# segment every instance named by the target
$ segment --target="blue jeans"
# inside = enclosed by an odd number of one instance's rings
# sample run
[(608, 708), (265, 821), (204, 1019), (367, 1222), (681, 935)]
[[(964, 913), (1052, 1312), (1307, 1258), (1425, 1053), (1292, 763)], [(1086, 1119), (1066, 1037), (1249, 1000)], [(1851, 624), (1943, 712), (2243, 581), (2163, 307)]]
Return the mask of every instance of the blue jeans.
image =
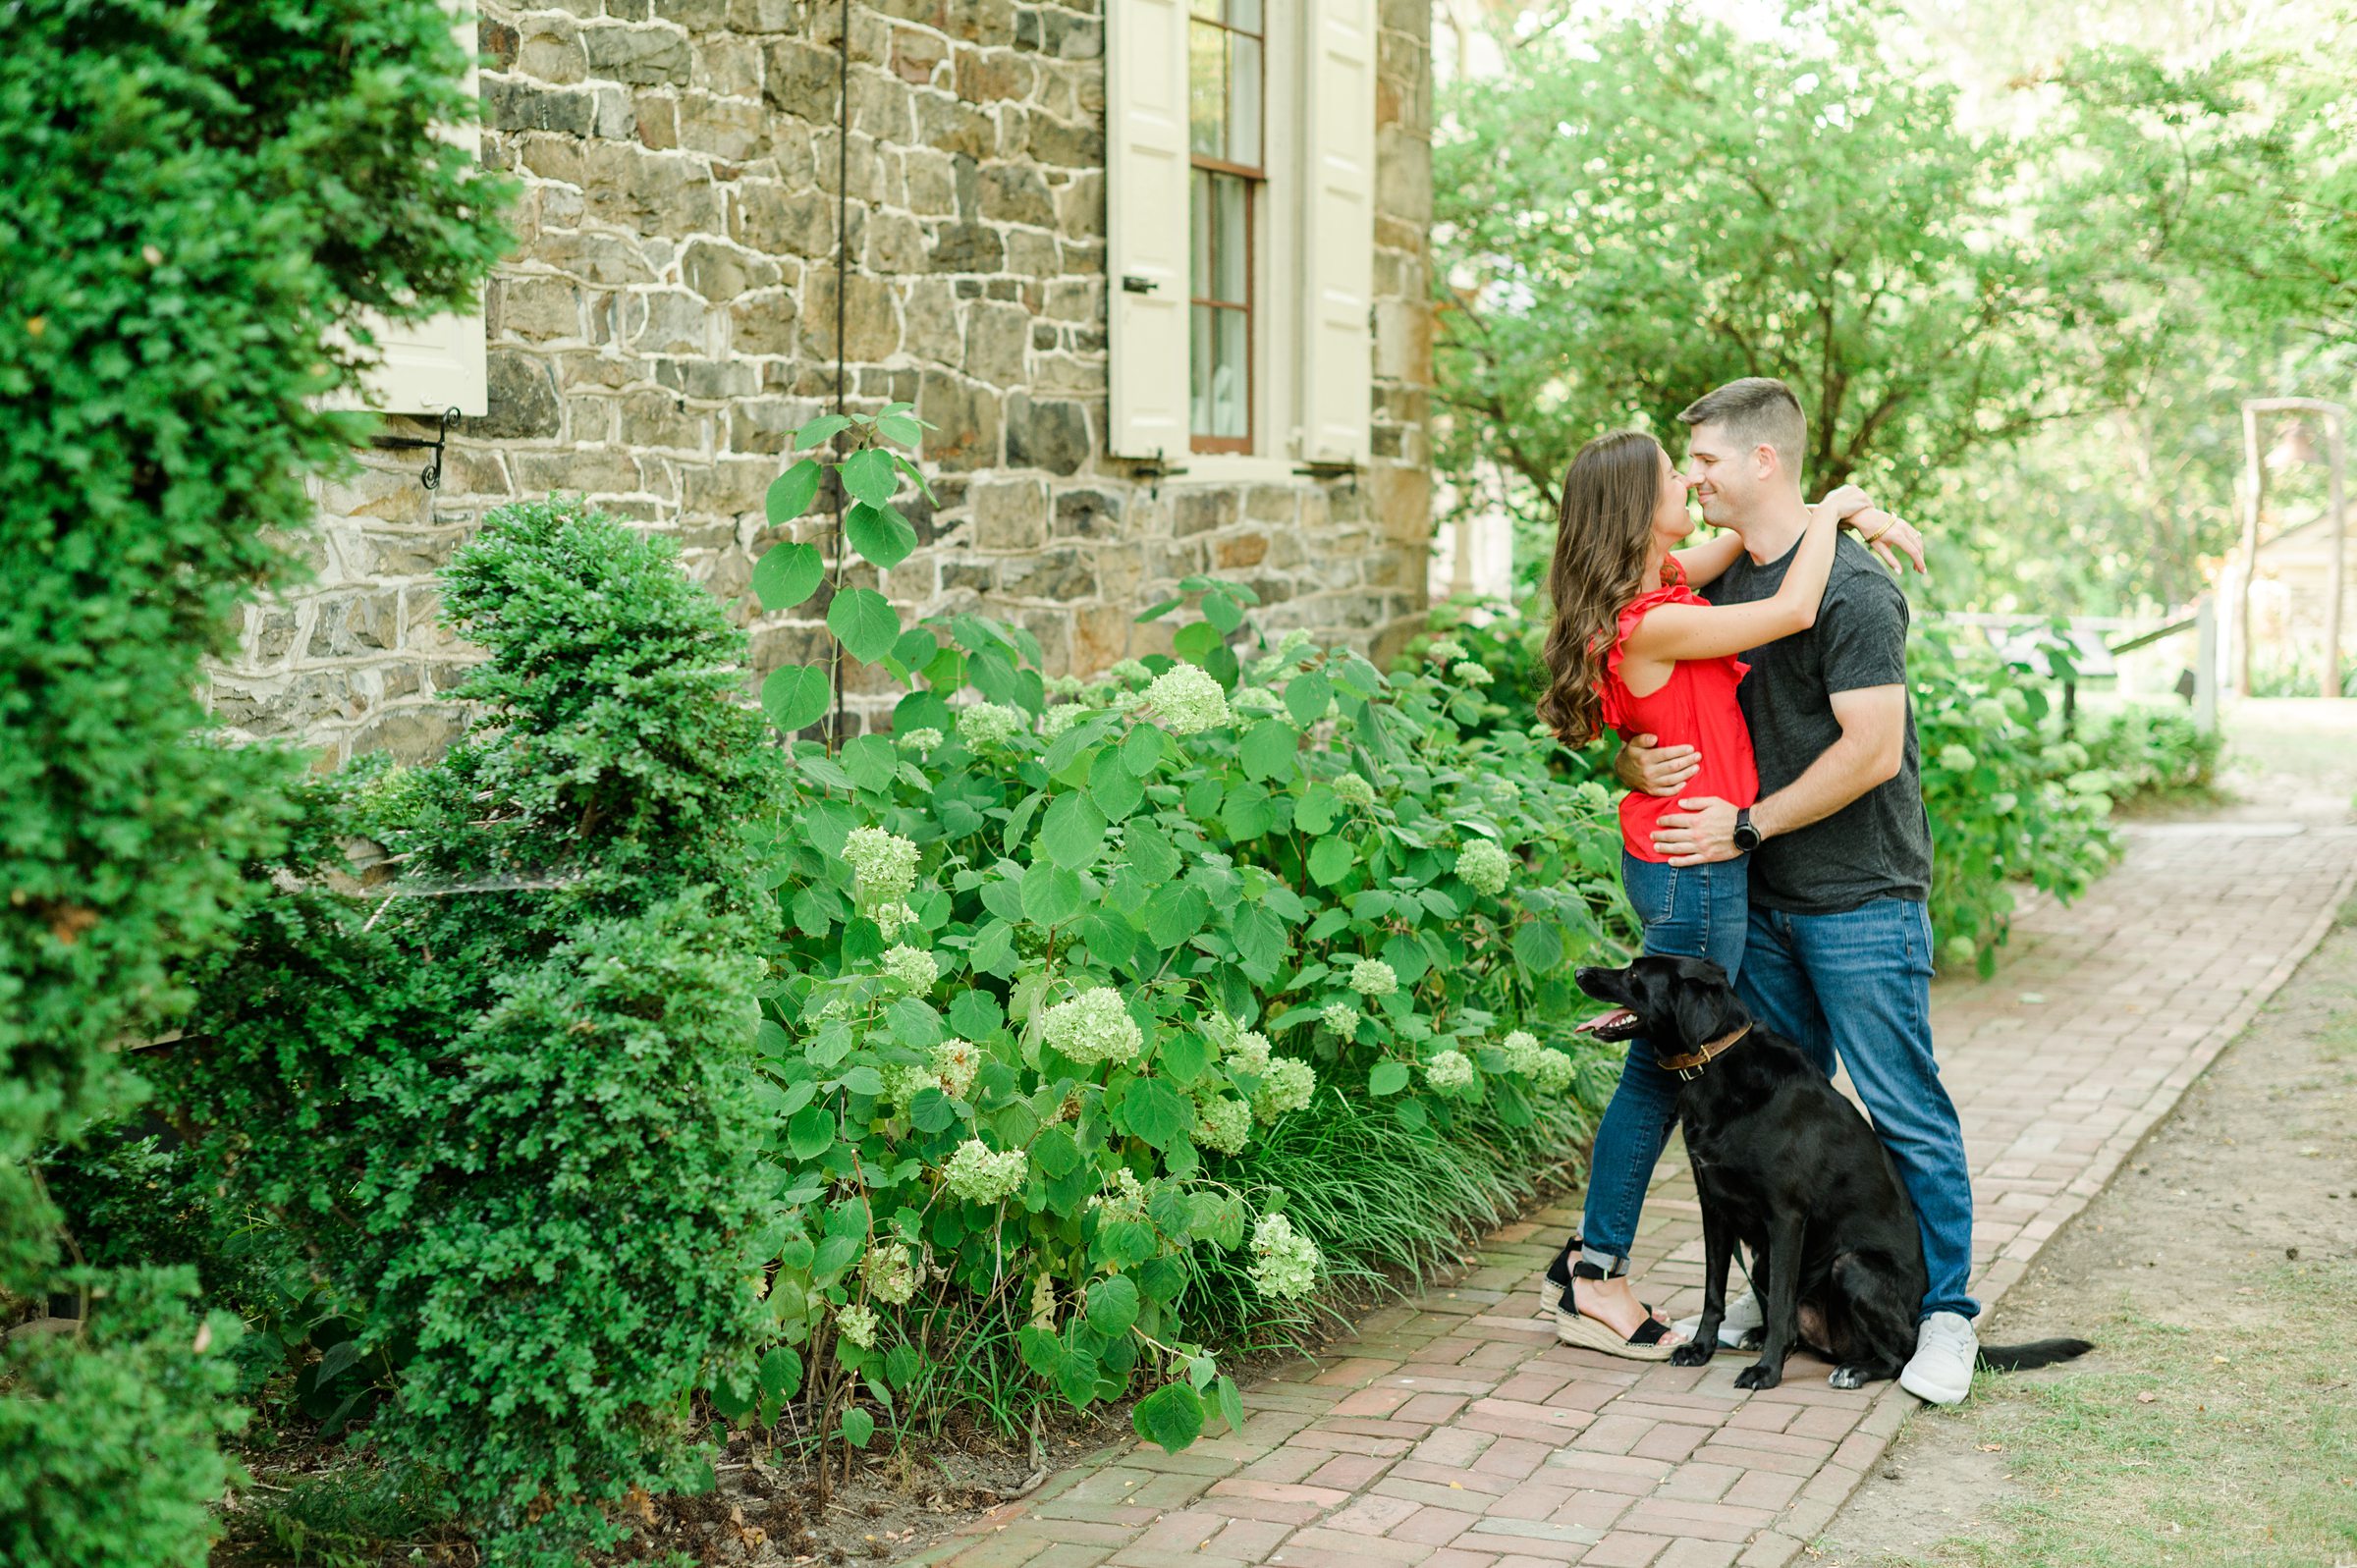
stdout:
[(1958, 1116), (1939, 1075), (1930, 1028), (1931, 928), (1924, 903), (1886, 897), (1838, 914), (1797, 915), (1753, 907), (1738, 996), (1755, 1017), (1798, 1046), (1830, 1079), (1838, 1054), (1891, 1158), (1916, 1211), (1930, 1279), (1919, 1316), (1946, 1311), (1975, 1318), (1980, 1306), (1967, 1292), (1971, 1266), (1972, 1193)]
[[(1648, 1044), (1630, 1043), (1619, 1081), (1595, 1137), (1582, 1227), (1585, 1260), (1613, 1273), (1625, 1271), (1649, 1182), (1675, 1121), (1679, 1082), (1660, 1068)], [(1740, 860), (1680, 868), (1637, 858), (1623, 851), (1623, 886), (1642, 926), (1645, 954), (1709, 958), (1734, 977), (1745, 959), (1749, 906), (1747, 865)]]

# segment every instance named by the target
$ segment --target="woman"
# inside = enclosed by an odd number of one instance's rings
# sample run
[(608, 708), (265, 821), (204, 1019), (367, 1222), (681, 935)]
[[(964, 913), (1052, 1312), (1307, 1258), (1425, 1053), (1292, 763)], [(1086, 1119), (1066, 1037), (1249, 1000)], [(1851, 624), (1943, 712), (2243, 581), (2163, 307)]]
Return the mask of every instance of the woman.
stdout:
[[(1557, 616), (1543, 653), (1553, 680), (1539, 703), (1540, 715), (1567, 744), (1583, 746), (1609, 728), (1627, 739), (1651, 733), (1652, 744), (1696, 746), (1701, 769), (1675, 797), (1632, 791), (1619, 802), (1625, 891), (1644, 927), (1645, 953), (1707, 957), (1734, 976), (1740, 965), (1747, 925), (1747, 864), (1741, 860), (1672, 868), (1652, 846), (1655, 819), (1684, 796), (1713, 795), (1742, 807), (1759, 798), (1754, 758), (1735, 691), (1747, 669), (1737, 654), (1813, 625), (1834, 561), (1837, 528), (1853, 514), (1874, 544), (1893, 522), (1846, 485), (1816, 506), (1779, 592), (1762, 602), (1713, 607), (1693, 590), (1724, 573), (1743, 547), (1732, 533), (1683, 551), (1676, 548), (1692, 531), (1686, 481), (1652, 436), (1631, 431), (1601, 436), (1581, 449), (1564, 477), (1550, 589)], [(1643, 1049), (1632, 1048), (1596, 1138), (1582, 1230), (1558, 1259), (1541, 1289), (1564, 1342), (1639, 1360), (1666, 1360), (1678, 1341), (1674, 1331), (1636, 1298), (1625, 1276), (1643, 1197), (1675, 1116), (1677, 1085)]]

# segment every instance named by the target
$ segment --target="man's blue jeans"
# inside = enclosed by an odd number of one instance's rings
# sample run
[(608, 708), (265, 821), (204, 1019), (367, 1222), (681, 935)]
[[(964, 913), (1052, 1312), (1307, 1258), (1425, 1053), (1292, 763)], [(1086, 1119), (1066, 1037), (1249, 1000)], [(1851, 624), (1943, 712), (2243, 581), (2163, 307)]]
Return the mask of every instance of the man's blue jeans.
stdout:
[[(1675, 1119), (1679, 1081), (1659, 1068), (1649, 1044), (1636, 1040), (1629, 1045), (1620, 1079), (1596, 1134), (1582, 1227), (1585, 1260), (1613, 1273), (1623, 1272), (1632, 1249), (1645, 1193)], [(1710, 958), (1734, 977), (1744, 962), (1747, 932), (1747, 864), (1741, 860), (1679, 868), (1623, 854), (1624, 889), (1643, 926), (1646, 954)]]
[(1839, 1057), (1892, 1159), (1916, 1212), (1930, 1279), (1920, 1316), (1946, 1311), (1975, 1318), (1980, 1306), (1967, 1292), (1971, 1268), (1972, 1193), (1959, 1121), (1935, 1063), (1930, 1023), (1931, 927), (1924, 903), (1886, 897), (1838, 914), (1797, 915), (1752, 906), (1737, 992), (1755, 1018), (1797, 1045), (1830, 1079)]

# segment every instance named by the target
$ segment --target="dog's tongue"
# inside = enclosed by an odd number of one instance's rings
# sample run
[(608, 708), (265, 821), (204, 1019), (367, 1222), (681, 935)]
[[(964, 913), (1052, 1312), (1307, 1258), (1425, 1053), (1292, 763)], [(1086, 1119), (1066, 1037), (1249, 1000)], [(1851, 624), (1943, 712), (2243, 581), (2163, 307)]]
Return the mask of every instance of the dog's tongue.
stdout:
[(1616, 1027), (1635, 1022), (1636, 1015), (1628, 1009), (1615, 1009), (1578, 1025), (1575, 1032), (1588, 1033), (1611, 1027)]

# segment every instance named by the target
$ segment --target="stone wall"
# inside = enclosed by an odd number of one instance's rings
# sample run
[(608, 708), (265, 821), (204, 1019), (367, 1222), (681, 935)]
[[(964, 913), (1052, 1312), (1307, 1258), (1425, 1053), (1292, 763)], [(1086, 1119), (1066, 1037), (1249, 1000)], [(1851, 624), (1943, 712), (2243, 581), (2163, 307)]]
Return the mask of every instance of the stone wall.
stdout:
[[(1146, 477), (1106, 452), (1105, 87), (1101, 0), (852, 0), (848, 152), (838, 144), (838, 0), (576, 0), (562, 10), (484, 0), (484, 158), (520, 178), (519, 247), (488, 286), (490, 409), (455, 436), (441, 490), (425, 491), (411, 456), (370, 452), (359, 476), (321, 485), (309, 585), (248, 615), (240, 655), (214, 676), (213, 711), (233, 734), (300, 737), (335, 759), (382, 747), (411, 758), (436, 753), (458, 728), (451, 706), (433, 701), (474, 656), (436, 624), (435, 572), (487, 510), (514, 499), (570, 491), (678, 537), (692, 570), (752, 629), (757, 669), (812, 657), (824, 600), (767, 619), (747, 589), (752, 561), (775, 539), (760, 512), (790, 430), (833, 405), (839, 159), (846, 159), (850, 275), (842, 305), (851, 406), (908, 400), (932, 423), (925, 460), (939, 502), (913, 511), (921, 547), (881, 582), (904, 617), (975, 607), (1030, 627), (1056, 673), (1167, 647), (1169, 624), (1133, 625), (1132, 615), (1188, 572), (1217, 571), (1253, 585), (1270, 628), (1299, 625), (1383, 655), (1411, 628), (1424, 602), (1429, 503), (1429, 4), (1383, 0), (1380, 36), (1373, 464), (1351, 479), (1219, 485)], [(856, 693), (863, 716), (888, 711), (890, 692)]]

